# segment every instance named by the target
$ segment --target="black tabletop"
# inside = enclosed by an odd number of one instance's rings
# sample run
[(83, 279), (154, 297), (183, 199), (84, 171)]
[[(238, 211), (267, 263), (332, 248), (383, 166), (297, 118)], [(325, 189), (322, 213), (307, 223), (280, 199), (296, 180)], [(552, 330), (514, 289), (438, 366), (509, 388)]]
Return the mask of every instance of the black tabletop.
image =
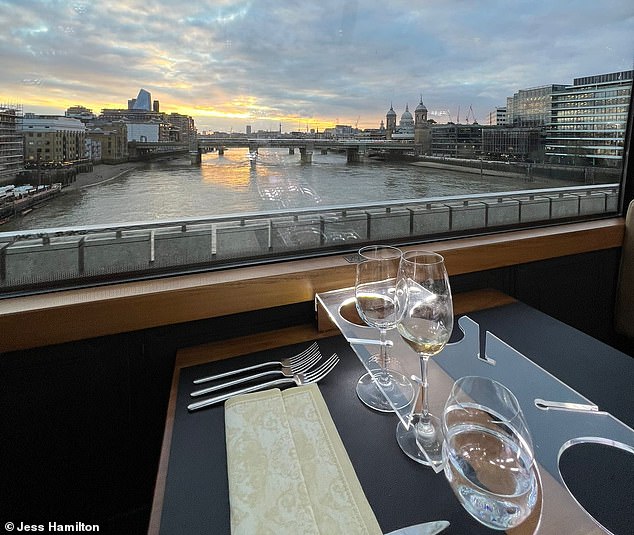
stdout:
[[(472, 519), (458, 503), (442, 473), (438, 474), (406, 457), (395, 441), (395, 431), (398, 420), (394, 414), (381, 414), (367, 408), (358, 401), (355, 391), (356, 380), (366, 371), (342, 335), (318, 341), (323, 355), (327, 356), (337, 351), (341, 362), (319, 386), (369, 502), (384, 533), (414, 523), (441, 519), (450, 520), (451, 526), (443, 533), (464, 534), (495, 533)], [(224, 426), (224, 409), (222, 405), (191, 413), (187, 411), (194, 378), (281, 356), (290, 356), (308, 345), (301, 344), (222, 361), (181, 369), (161, 522), (161, 534), (230, 534)], [(557, 377), (629, 426), (634, 427), (632, 384), (634, 379), (634, 359), (521, 303), (470, 313), (471, 318)], [(634, 477), (606, 473), (599, 482), (604, 488), (616, 483), (622, 491), (625, 485), (633, 490), (625, 500), (620, 499), (616, 516), (607, 492), (602, 505), (605, 514), (619, 521), (611, 528), (616, 533), (628, 533), (634, 521)], [(568, 456), (561, 460), (580, 472), (588, 452)], [(597, 487), (592, 485), (579, 490), (579, 494), (595, 492)]]

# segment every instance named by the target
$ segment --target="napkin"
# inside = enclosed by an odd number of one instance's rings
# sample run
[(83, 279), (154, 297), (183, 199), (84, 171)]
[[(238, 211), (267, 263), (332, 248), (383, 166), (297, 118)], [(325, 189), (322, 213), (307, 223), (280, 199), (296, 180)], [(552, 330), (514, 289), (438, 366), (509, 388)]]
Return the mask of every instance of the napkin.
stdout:
[(330, 535), (334, 533), (380, 535), (381, 530), (363, 491), (317, 385), (313, 384), (283, 390), (274, 389), (247, 394), (232, 398), (225, 403), (225, 424), (232, 535), (268, 534), (283, 535), (312, 534)]

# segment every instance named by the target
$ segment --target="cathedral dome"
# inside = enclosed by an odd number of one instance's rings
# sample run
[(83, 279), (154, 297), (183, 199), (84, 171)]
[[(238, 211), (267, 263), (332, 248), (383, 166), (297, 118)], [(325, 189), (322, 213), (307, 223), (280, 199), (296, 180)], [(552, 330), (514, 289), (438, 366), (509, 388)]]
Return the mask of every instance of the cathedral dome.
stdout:
[(393, 109), (393, 106), (391, 105), (390, 109), (387, 113), (387, 116), (394, 117), (396, 117), (396, 113)]
[(400, 120), (400, 124), (403, 125), (413, 124), (414, 120), (412, 114), (409, 112), (408, 105), (406, 105), (406, 109), (404, 113), (402, 115)]

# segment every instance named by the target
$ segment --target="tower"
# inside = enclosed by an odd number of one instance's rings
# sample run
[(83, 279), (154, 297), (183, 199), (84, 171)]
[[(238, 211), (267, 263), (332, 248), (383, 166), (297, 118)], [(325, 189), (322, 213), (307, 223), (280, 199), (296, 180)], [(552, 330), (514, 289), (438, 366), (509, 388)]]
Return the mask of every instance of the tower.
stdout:
[(426, 126), (427, 122), (427, 115), (428, 111), (423, 102), (421, 94), (420, 102), (415, 111), (415, 127), (419, 127)]
[(428, 111), (423, 102), (421, 94), (420, 102), (415, 110), (414, 142), (417, 146), (417, 152), (423, 155), (431, 153), (431, 129), (428, 120)]
[(152, 111), (151, 102), (151, 94), (147, 91), (141, 88), (136, 98), (132, 109), (139, 110)]
[(393, 134), (396, 129), (396, 114), (393, 108), (392, 103), (390, 108), (386, 115), (386, 127), (387, 133), (386, 138), (391, 139)]

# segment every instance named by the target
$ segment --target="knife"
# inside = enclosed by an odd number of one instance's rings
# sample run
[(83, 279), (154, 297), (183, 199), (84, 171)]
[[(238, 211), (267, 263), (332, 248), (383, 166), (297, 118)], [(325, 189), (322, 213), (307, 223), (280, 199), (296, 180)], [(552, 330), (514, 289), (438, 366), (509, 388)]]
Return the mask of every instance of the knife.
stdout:
[(401, 528), (384, 535), (434, 535), (439, 533), (450, 525), (449, 521), (441, 520), (414, 525)]

